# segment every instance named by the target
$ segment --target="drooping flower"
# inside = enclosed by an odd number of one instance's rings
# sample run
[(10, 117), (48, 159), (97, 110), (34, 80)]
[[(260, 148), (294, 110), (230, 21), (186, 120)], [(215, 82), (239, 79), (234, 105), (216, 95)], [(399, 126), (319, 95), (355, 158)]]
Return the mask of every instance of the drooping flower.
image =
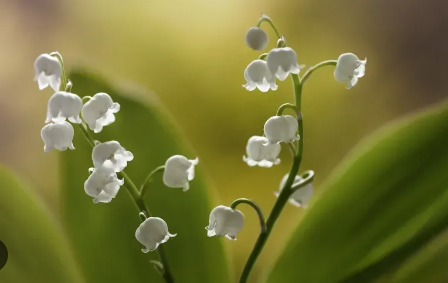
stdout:
[(79, 116), (82, 106), (82, 102), (80, 97), (75, 94), (63, 91), (59, 91), (52, 95), (48, 103), (46, 123), (52, 122), (61, 122), (67, 119), (73, 123), (78, 123), (78, 124), (82, 122)]
[(97, 93), (87, 102), (83, 105), (82, 110), (82, 114), (83, 118), (91, 130), (92, 130), (96, 133), (100, 133), (104, 126), (106, 126), (114, 122), (115, 118), (114, 113), (117, 113), (120, 109), (120, 105), (112, 100), (108, 94), (104, 93)]
[(243, 228), (244, 224), (244, 215), (241, 211), (221, 205), (216, 207), (211, 211), (209, 221), (209, 225), (204, 229), (208, 230), (207, 234), (209, 237), (216, 236), (220, 237), (224, 236), (231, 240), (236, 240), (238, 232)]
[(273, 116), (267, 120), (264, 126), (264, 133), (267, 139), (269, 144), (276, 144), (280, 142), (289, 143), (299, 139), (300, 137), (296, 135), (298, 127), (298, 123), (296, 119), (289, 115), (284, 115), (282, 116)]
[(64, 151), (68, 148), (75, 149), (73, 145), (74, 130), (71, 124), (65, 121), (58, 123), (51, 123), (44, 126), (41, 131), (41, 137), (45, 144), (44, 149), (45, 152), (48, 152), (55, 148), (61, 151)]
[(185, 157), (180, 155), (174, 155), (169, 158), (166, 162), (163, 177), (163, 181), (166, 186), (172, 188), (183, 188), (183, 191), (187, 191), (189, 188), (189, 181), (193, 180), (195, 173), (194, 167), (198, 164), (199, 160), (197, 157), (195, 160), (189, 160)]
[(34, 80), (38, 82), (38, 85), (40, 90), (44, 89), (49, 86), (55, 91), (59, 91), (61, 83), (62, 66), (57, 58), (48, 54), (42, 54), (37, 57), (34, 63), (35, 72), (35, 76)]
[(270, 51), (267, 56), (266, 59), (267, 66), (271, 74), (275, 75), (279, 80), (283, 81), (287, 78), (290, 73), (294, 74), (298, 74), (304, 66), (297, 63), (297, 56), (294, 50), (288, 47), (283, 47), (281, 48), (275, 48)]
[[(290, 196), (289, 201), (289, 202), (295, 206), (300, 207), (307, 208), (308, 206), (308, 200), (312, 197), (313, 191), (313, 187), (311, 183), (310, 183), (297, 190)], [(289, 174), (286, 174), (282, 179), (280, 184), (279, 191), (280, 192), (275, 192), (275, 194), (278, 198), (278, 196), (283, 189), (286, 182), (288, 178)], [(297, 175), (293, 183), (293, 184), (292, 188), (304, 179), (302, 177)]]
[(269, 70), (265, 61), (257, 59), (253, 61), (249, 64), (244, 72), (244, 76), (247, 82), (244, 86), (247, 90), (252, 91), (256, 88), (263, 92), (267, 92), (269, 89), (273, 90), (277, 90), (278, 86), (276, 85), (275, 78)]
[(254, 50), (260, 51), (264, 49), (265, 49), (268, 44), (269, 40), (268, 36), (265, 31), (258, 27), (251, 27), (247, 32), (245, 38), (246, 45), (250, 48)]
[(156, 217), (149, 217), (142, 223), (140, 225), (137, 229), (135, 235), (136, 239), (143, 245), (147, 248), (143, 249), (142, 248), (142, 252), (146, 253), (150, 251), (154, 251), (159, 245), (168, 241), (170, 237), (175, 237), (177, 234), (169, 234), (168, 227), (166, 223), (163, 219)]
[(281, 146), (278, 144), (269, 144), (267, 137), (256, 136), (252, 136), (248, 141), (246, 148), (247, 157), (243, 155), (243, 160), (250, 166), (271, 167), (280, 163), (278, 156), (281, 150)]
[(117, 194), (120, 188), (120, 186), (124, 184), (123, 180), (118, 179), (116, 173), (111, 174), (113, 175), (106, 174), (94, 168), (90, 168), (89, 170), (91, 174), (85, 182), (84, 185), (84, 189), (87, 194), (92, 197), (95, 204), (100, 202), (103, 203), (109, 203)]
[(348, 90), (352, 87), (357, 84), (359, 78), (363, 77), (365, 73), (365, 66), (367, 62), (367, 59), (363, 60), (359, 60), (359, 59), (355, 54), (351, 53), (346, 53), (339, 56), (335, 69), (334, 74), (336, 81), (341, 82), (348, 83), (346, 87)]
[(107, 141), (109, 142), (100, 143), (95, 146), (92, 153), (92, 157), (95, 168), (105, 174), (112, 174), (117, 172), (121, 172), (127, 165), (127, 162), (133, 160), (133, 155), (130, 151), (126, 151), (117, 141)]

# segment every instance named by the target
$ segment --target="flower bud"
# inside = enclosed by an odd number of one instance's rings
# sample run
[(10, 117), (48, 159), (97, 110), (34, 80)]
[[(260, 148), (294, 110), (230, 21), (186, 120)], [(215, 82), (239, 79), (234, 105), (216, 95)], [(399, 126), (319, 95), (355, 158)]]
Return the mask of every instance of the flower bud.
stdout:
[(346, 53), (339, 56), (335, 69), (334, 74), (336, 81), (341, 82), (348, 83), (346, 87), (348, 90), (352, 87), (357, 84), (359, 78), (363, 77), (365, 73), (365, 67), (367, 59), (363, 60), (359, 60), (359, 59), (355, 54), (351, 53)]
[(48, 54), (42, 54), (37, 57), (34, 63), (35, 75), (34, 80), (38, 82), (38, 85), (40, 90), (44, 89), (49, 86), (56, 92), (60, 90), (61, 81), (62, 67), (57, 57), (55, 57)]
[(154, 251), (159, 245), (168, 241), (170, 237), (175, 237), (177, 234), (169, 234), (168, 227), (166, 223), (163, 219), (156, 217), (149, 217), (142, 223), (140, 225), (137, 229), (135, 235), (136, 239), (143, 245), (147, 248), (143, 249), (142, 248), (142, 252), (146, 253), (150, 251)]
[(251, 27), (247, 32), (245, 37), (245, 41), (247, 46), (254, 50), (260, 51), (264, 49), (265, 49), (268, 44), (269, 40), (268, 35), (261, 28), (257, 27)]
[(247, 157), (243, 156), (243, 160), (250, 166), (271, 167), (280, 163), (278, 156), (281, 150), (281, 146), (278, 144), (268, 144), (268, 139), (264, 137), (256, 136), (252, 136), (248, 141), (246, 148)]
[(247, 67), (244, 73), (245, 78), (247, 83), (243, 85), (247, 90), (252, 91), (256, 88), (263, 92), (267, 92), (269, 89), (273, 90), (277, 90), (278, 87), (275, 82), (275, 78), (269, 70), (265, 61), (257, 59), (251, 62)]
[(216, 236), (220, 237), (224, 236), (231, 240), (237, 240), (237, 233), (243, 228), (244, 224), (244, 215), (241, 211), (221, 205), (216, 207), (211, 211), (209, 221), (209, 225), (204, 229), (208, 230), (207, 234), (209, 237)]
[(172, 188), (183, 188), (183, 191), (187, 191), (189, 188), (189, 181), (194, 179), (195, 172), (194, 167), (198, 164), (199, 160), (197, 157), (195, 160), (189, 160), (185, 157), (180, 155), (175, 155), (166, 160), (163, 176), (163, 181), (166, 186)]
[(94, 198), (93, 201), (95, 204), (100, 202), (105, 203), (109, 203), (117, 194), (120, 188), (120, 186), (124, 184), (124, 181), (117, 178), (117, 176), (114, 172), (112, 175), (105, 174), (102, 172), (93, 168), (90, 168), (91, 175), (87, 179), (84, 184), (84, 189), (87, 194), (88, 195)]
[(45, 152), (50, 152), (54, 147), (60, 151), (64, 151), (68, 148), (75, 149), (72, 142), (74, 135), (74, 130), (71, 124), (65, 121), (58, 123), (54, 123), (48, 124), (43, 127), (41, 131), (41, 137), (45, 144), (44, 149)]
[(126, 151), (117, 141), (107, 141), (109, 142), (100, 143), (95, 146), (92, 153), (92, 158), (95, 168), (105, 174), (113, 175), (113, 173), (120, 172), (127, 166), (127, 162), (133, 160), (133, 155), (130, 151)]
[(92, 130), (96, 133), (100, 133), (104, 126), (106, 126), (114, 122), (115, 118), (114, 113), (116, 113), (120, 110), (120, 106), (118, 103), (114, 103), (110, 96), (105, 93), (97, 93), (87, 102), (86, 102), (82, 108), (82, 112), (83, 118), (91, 130)]
[(300, 137), (296, 135), (298, 126), (298, 122), (295, 118), (289, 115), (285, 115), (281, 116), (274, 116), (268, 119), (264, 126), (264, 133), (267, 139), (269, 144), (276, 144), (281, 142), (290, 143), (294, 141), (299, 139)]
[(297, 62), (297, 56), (294, 50), (288, 47), (283, 47), (281, 48), (275, 48), (270, 51), (267, 56), (266, 59), (267, 66), (271, 74), (275, 75), (279, 80), (283, 81), (287, 78), (290, 73), (295, 74), (299, 74), (301, 68), (305, 67), (302, 65), (299, 66)]
[[(300, 207), (307, 208), (308, 206), (308, 201), (312, 196), (313, 192), (313, 188), (311, 182), (303, 187), (297, 190), (290, 196), (289, 201), (289, 202), (295, 206)], [(280, 184), (279, 191), (280, 192), (274, 192), (277, 197), (283, 189), (290, 174), (286, 174), (282, 179)], [(296, 175), (292, 187), (293, 187), (303, 180), (303, 177)]]
[(48, 103), (46, 123), (52, 122), (61, 122), (67, 119), (73, 123), (78, 123), (78, 124), (82, 122), (79, 116), (82, 106), (82, 102), (80, 97), (75, 94), (63, 91), (59, 91), (52, 95)]

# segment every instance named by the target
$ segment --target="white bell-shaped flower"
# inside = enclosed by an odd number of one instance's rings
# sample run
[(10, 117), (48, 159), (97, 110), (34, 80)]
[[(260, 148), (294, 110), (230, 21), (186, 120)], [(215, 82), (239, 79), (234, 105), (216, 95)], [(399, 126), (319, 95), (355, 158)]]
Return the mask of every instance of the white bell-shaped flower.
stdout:
[(146, 253), (150, 251), (154, 251), (159, 245), (168, 241), (170, 237), (175, 237), (177, 234), (169, 234), (168, 227), (166, 223), (163, 219), (156, 217), (149, 217), (142, 223), (140, 225), (137, 229), (135, 235), (136, 239), (143, 245), (147, 248), (143, 249), (142, 248), (142, 252)]
[(95, 204), (100, 202), (103, 203), (109, 203), (117, 194), (120, 188), (124, 183), (124, 181), (117, 178), (117, 176), (115, 173), (111, 175), (105, 174), (102, 172), (93, 168), (88, 169), (92, 173), (85, 182), (84, 185), (84, 189), (87, 194), (92, 197)]
[[(290, 196), (289, 201), (289, 202), (295, 206), (300, 207), (307, 208), (308, 206), (308, 200), (312, 197), (313, 193), (313, 187), (311, 183), (310, 183), (297, 190)], [(274, 194), (278, 197), (279, 194), (282, 190), (288, 178), (289, 174), (286, 174), (282, 179), (280, 184), (279, 191)], [(303, 180), (303, 178), (297, 175), (293, 183), (293, 187), (295, 185)]]
[(253, 61), (249, 64), (244, 72), (244, 76), (247, 82), (244, 86), (247, 90), (252, 91), (256, 88), (263, 92), (267, 92), (269, 89), (273, 90), (277, 90), (278, 86), (276, 85), (275, 78), (269, 70), (265, 61), (257, 59)]
[(52, 96), (49, 100), (48, 105), (46, 123), (52, 122), (61, 122), (67, 119), (73, 123), (78, 123), (78, 124), (82, 122), (79, 116), (82, 106), (82, 102), (80, 97), (75, 94), (63, 91), (59, 91), (52, 95)]
[(271, 167), (280, 163), (278, 156), (281, 150), (281, 146), (278, 144), (269, 144), (267, 137), (256, 136), (252, 136), (248, 141), (246, 148), (247, 157), (243, 155), (243, 160), (250, 166)]
[(209, 237), (216, 236), (220, 237), (224, 236), (231, 240), (236, 240), (238, 232), (243, 228), (244, 224), (244, 215), (241, 211), (221, 205), (216, 207), (211, 211), (209, 219), (209, 225), (204, 229), (208, 230), (207, 234)]
[(288, 47), (283, 47), (281, 48), (275, 48), (270, 51), (267, 56), (266, 59), (267, 66), (271, 74), (275, 75), (279, 80), (283, 81), (287, 78), (290, 73), (294, 74), (298, 74), (304, 66), (297, 63), (297, 56), (294, 50)]
[(56, 92), (60, 90), (61, 81), (62, 67), (57, 57), (55, 57), (48, 54), (42, 54), (37, 57), (34, 63), (35, 72), (35, 76), (34, 80), (38, 82), (38, 85), (40, 90), (44, 89), (49, 86)]
[(95, 146), (92, 153), (92, 157), (95, 168), (100, 171), (106, 174), (112, 174), (117, 172), (121, 172), (127, 165), (127, 162), (133, 160), (133, 155), (130, 151), (126, 151), (117, 141), (107, 141), (109, 142), (100, 143)]
[(245, 41), (247, 46), (254, 50), (260, 51), (264, 49), (265, 49), (268, 44), (269, 40), (268, 36), (265, 31), (258, 27), (251, 27), (247, 32), (245, 37)]
[(355, 54), (351, 53), (346, 53), (339, 56), (335, 69), (334, 74), (336, 81), (341, 82), (348, 83), (346, 87), (348, 90), (352, 87), (357, 84), (359, 78), (363, 77), (365, 73), (365, 66), (367, 62), (367, 59), (363, 60), (359, 60), (359, 59)]
[(115, 117), (114, 113), (119, 112), (120, 108), (119, 104), (113, 101), (109, 95), (105, 93), (97, 93), (87, 102), (83, 105), (82, 110), (82, 114), (83, 118), (91, 130), (92, 130), (96, 133), (100, 133), (104, 126), (107, 126), (115, 121)]
[(273, 116), (267, 120), (264, 126), (264, 133), (267, 139), (269, 144), (276, 144), (280, 142), (289, 143), (299, 139), (300, 137), (296, 135), (298, 127), (298, 123), (296, 119), (292, 116), (288, 115), (281, 116)]
[(68, 148), (75, 149), (73, 145), (74, 130), (71, 124), (65, 121), (58, 123), (51, 123), (44, 126), (41, 131), (41, 137), (45, 144), (44, 149), (45, 152), (48, 152), (55, 148), (61, 151), (64, 151)]
[(189, 188), (189, 181), (193, 180), (195, 175), (195, 171), (194, 167), (198, 164), (199, 160), (197, 157), (195, 160), (188, 160), (186, 157), (179, 155), (172, 156), (166, 161), (163, 176), (163, 181), (166, 186), (172, 188), (183, 188), (183, 191), (187, 191)]

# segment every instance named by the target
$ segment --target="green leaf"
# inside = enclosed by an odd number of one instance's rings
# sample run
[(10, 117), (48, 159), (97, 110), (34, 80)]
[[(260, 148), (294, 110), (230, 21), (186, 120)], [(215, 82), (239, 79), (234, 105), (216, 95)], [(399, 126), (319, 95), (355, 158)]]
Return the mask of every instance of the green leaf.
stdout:
[[(101, 283), (144, 282), (163, 282), (162, 278), (154, 269), (150, 260), (158, 260), (156, 252), (145, 254), (140, 251), (142, 247), (135, 237), (135, 232), (140, 222), (137, 208), (125, 189), (121, 188), (116, 198), (109, 204), (93, 204), (92, 199), (84, 193), (83, 185), (88, 176), (88, 168), (93, 167), (91, 157), (92, 149), (84, 138), (78, 128), (75, 132), (74, 144), (77, 150), (62, 153), (61, 159), (62, 171), (63, 208), (66, 226), (77, 252), (77, 257), (82, 265), (89, 282)], [(190, 191), (184, 192), (180, 189), (166, 188), (161, 181), (161, 174), (156, 175), (145, 198), (154, 216), (161, 217), (167, 222), (170, 232), (179, 234), (163, 245), (173, 274), (177, 283), (209, 282), (224, 283), (230, 282), (226, 253), (222, 242), (215, 238), (207, 238), (204, 227), (208, 225), (208, 216), (212, 208), (212, 188), (206, 183), (202, 170), (203, 164), (199, 163), (195, 179), (190, 184)], [(75, 71), (69, 76), (73, 83), (73, 92), (81, 96), (91, 96), (99, 92), (106, 92), (121, 105), (121, 110), (116, 115), (116, 121), (93, 138), (103, 141), (118, 140), (121, 145), (134, 154), (134, 160), (130, 162), (125, 170), (138, 187), (151, 170), (165, 163), (166, 159), (175, 154), (181, 154), (192, 160), (197, 156), (190, 148), (154, 96), (149, 94), (143, 95), (140, 91), (119, 89), (104, 81), (93, 74), (83, 71)]]
[(430, 243), (423, 249), (409, 260), (393, 277), (390, 282), (395, 283), (419, 283), (423, 282), (428, 283), (444, 283), (448, 277), (448, 270), (446, 267), (446, 263), (448, 260), (448, 239), (445, 232), (434, 241)]
[[(299, 281), (310, 283), (340, 282), (355, 274), (362, 274), (363, 279), (356, 282), (370, 282), (391, 269), (380, 261), (392, 259), (395, 268), (445, 227), (448, 214), (448, 198), (446, 194), (448, 187), (448, 103), (434, 109), (387, 126), (362, 143), (325, 183), (321, 189), (322, 193), (315, 201), (297, 228), (271, 272), (266, 282), (294, 283)], [(369, 271), (374, 266), (375, 273), (363, 273), (363, 269)]]
[(78, 272), (77, 267), (66, 240), (55, 220), (51, 218), (48, 212), (39, 199), (35, 196), (14, 176), (4, 168), (0, 166), (0, 239), (8, 249), (8, 261), (0, 273), (0, 283), (27, 283), (31, 282), (42, 283), (79, 283), (84, 282)]

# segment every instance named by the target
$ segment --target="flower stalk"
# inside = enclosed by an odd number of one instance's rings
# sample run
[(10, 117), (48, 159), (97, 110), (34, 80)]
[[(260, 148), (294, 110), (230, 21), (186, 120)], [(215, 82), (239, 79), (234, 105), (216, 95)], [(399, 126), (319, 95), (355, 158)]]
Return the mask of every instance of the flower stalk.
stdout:
[[(289, 198), (293, 192), (291, 188), (294, 182), (296, 176), (299, 170), (302, 158), (303, 146), (303, 123), (302, 119), (298, 119), (299, 125), (298, 130), (300, 138), (298, 141), (299, 145), (296, 154), (293, 159), (293, 163), (289, 173), (289, 176), (275, 204), (270, 213), (266, 223), (266, 229), (265, 233), (260, 233), (254, 247), (251, 252), (240, 277), (239, 283), (246, 283), (252, 269), (271, 233), (276, 222)], [(300, 79), (294, 79), (296, 75), (292, 75), (294, 82), (294, 91), (296, 102), (296, 111), (300, 112), (301, 110), (300, 105), (301, 93), (301, 89)], [(299, 85), (295, 84), (298, 80)]]
[[(125, 183), (123, 186), (128, 192), (132, 198), (138, 209), (140, 213), (140, 218), (143, 218), (141, 214), (144, 213), (145, 217), (151, 217), (152, 215), (150, 211), (143, 198), (143, 196), (129, 176), (123, 171), (117, 173), (117, 175), (123, 179), (124, 179)], [(160, 245), (157, 250), (162, 267), (160, 272), (166, 283), (175, 283), (174, 278), (169, 267), (168, 261), (162, 246)], [(54, 52), (50, 55), (57, 57), (62, 67), (62, 80), (61, 89), (67, 89), (67, 85), (68, 81), (66, 76), (65, 71), (63, 60), (61, 55), (57, 52)], [(94, 148), (96, 144), (95, 140), (91, 137), (90, 133), (86, 127), (84, 123), (78, 124), (78, 128), (80, 129), (88, 143)], [(154, 173), (160, 170), (160, 166), (152, 172), (149, 175), (143, 184), (146, 184), (151, 178)]]
[(322, 67), (327, 66), (336, 66), (337, 62), (337, 60), (326, 60), (328, 61), (324, 61), (317, 64), (306, 71), (301, 80), (302, 84), (303, 85), (309, 78), (313, 72)]
[(282, 115), (284, 110), (288, 109), (292, 109), (297, 114), (297, 109), (295, 105), (291, 103), (284, 103), (286, 104), (282, 104), (279, 108), (278, 107), (277, 114), (275, 115), (280, 116)]
[(245, 198), (241, 198), (232, 202), (232, 203), (230, 206), (230, 208), (235, 209), (240, 204), (247, 204), (253, 208), (256, 212), (258, 216), (260, 223), (260, 230), (261, 228), (260, 234), (262, 234), (266, 233), (267, 230), (265, 220), (264, 215), (261, 209), (254, 201)]
[[(294, 96), (295, 104), (285, 104), (281, 106), (277, 112), (277, 115), (282, 113), (285, 108), (292, 108), (297, 112), (298, 132), (299, 136), (298, 145), (295, 154), (293, 154), (293, 162), (286, 182), (278, 197), (276, 202), (270, 213), (266, 223), (266, 231), (260, 234), (251, 252), (240, 277), (239, 283), (246, 283), (253, 267), (260, 254), (272, 231), (274, 226), (290, 196), (295, 191), (291, 189), (294, 183), (295, 178), (298, 173), (302, 159), (303, 153), (303, 121), (301, 113), (301, 103), (302, 83), (298, 74), (291, 73), (291, 76), (293, 83)], [(257, 27), (264, 21), (269, 23), (276, 33), (279, 39), (281, 39), (281, 37), (270, 18), (264, 15), (258, 22)], [(305, 182), (297, 186), (296, 190), (305, 185)]]
[(149, 186), (148, 185), (152, 180), (152, 178), (155, 174), (159, 172), (163, 172), (165, 170), (165, 166), (163, 165), (156, 168), (147, 175), (141, 186), (139, 192), (143, 199), (145, 195)]

